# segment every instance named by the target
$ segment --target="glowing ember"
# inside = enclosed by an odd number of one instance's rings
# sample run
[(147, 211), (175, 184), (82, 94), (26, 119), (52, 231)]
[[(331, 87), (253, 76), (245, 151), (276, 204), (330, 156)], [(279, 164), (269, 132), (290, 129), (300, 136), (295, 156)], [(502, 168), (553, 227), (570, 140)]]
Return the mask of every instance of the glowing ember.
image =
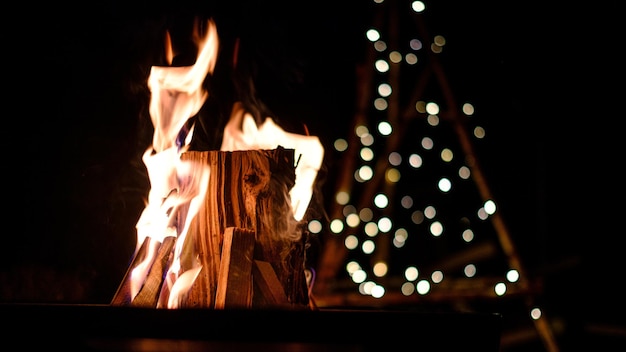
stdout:
[[(194, 125), (188, 123), (201, 109), (209, 93), (203, 89), (203, 83), (207, 75), (212, 74), (217, 60), (219, 42), (215, 23), (209, 19), (206, 26), (206, 34), (202, 37), (197, 22), (194, 31), (194, 40), (199, 49), (194, 66), (176, 67), (152, 67), (147, 84), (151, 92), (150, 113), (154, 129), (152, 144), (143, 155), (151, 186), (147, 204), (137, 223), (137, 239), (136, 256), (144, 242), (148, 244), (140, 261), (130, 272), (129, 281), (131, 302), (142, 289), (158, 254), (159, 248), (166, 238), (171, 237), (176, 239), (174, 251), (159, 296), (159, 307), (178, 308), (182, 299), (192, 286), (202, 268), (201, 260), (193, 267), (182, 271), (181, 257), (185, 255), (183, 247), (191, 224), (207, 194), (207, 188), (211, 171), (207, 165), (181, 159), (181, 155), (187, 151), (193, 137)], [(250, 114), (238, 103), (233, 106), (231, 118), (225, 129), (221, 149), (228, 152), (246, 150), (275, 149), (279, 147), (295, 150), (295, 184), (289, 191), (292, 213), (282, 215), (291, 216), (298, 222), (302, 219), (309, 205), (315, 180), (323, 158), (323, 148), (317, 137), (288, 133), (275, 124), (270, 116), (258, 127)], [(167, 46), (168, 60), (171, 65), (173, 54), (168, 35)], [(178, 219), (180, 207), (185, 207), (185, 219)]]

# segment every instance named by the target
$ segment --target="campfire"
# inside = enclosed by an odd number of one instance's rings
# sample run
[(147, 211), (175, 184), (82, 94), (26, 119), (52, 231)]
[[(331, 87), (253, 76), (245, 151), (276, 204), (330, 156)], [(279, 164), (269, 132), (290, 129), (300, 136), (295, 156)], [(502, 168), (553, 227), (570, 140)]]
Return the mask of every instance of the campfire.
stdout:
[(188, 307), (210, 309), (272, 307), (311, 309), (314, 305), (309, 295), (311, 282), (305, 264), (308, 236), (306, 214), (325, 151), (317, 137), (291, 133), (284, 130), (269, 115), (260, 125), (240, 102), (233, 104), (230, 119), (225, 127), (220, 150), (190, 150), (190, 145), (194, 137), (194, 118), (211, 93), (204, 88), (205, 77), (214, 73), (220, 47), (220, 40), (215, 22), (210, 19), (204, 23), (196, 23), (193, 38), (198, 50), (195, 62), (192, 66), (172, 66), (174, 56), (170, 35), (165, 37), (165, 47), (169, 66), (152, 66), (147, 83), (151, 94), (149, 111), (154, 131), (152, 143), (142, 156), (151, 183), (146, 205), (136, 225), (137, 243), (130, 265), (111, 303), (117, 306), (135, 306), (174, 309)]

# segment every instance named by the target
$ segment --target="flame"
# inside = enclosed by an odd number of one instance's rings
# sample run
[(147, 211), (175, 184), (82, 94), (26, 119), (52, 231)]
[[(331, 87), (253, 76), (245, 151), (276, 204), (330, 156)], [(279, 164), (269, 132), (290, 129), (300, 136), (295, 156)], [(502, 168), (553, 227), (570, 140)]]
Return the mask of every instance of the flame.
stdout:
[[(197, 114), (208, 96), (208, 92), (201, 88), (208, 73), (212, 73), (216, 64), (219, 42), (215, 23), (209, 19), (206, 37), (200, 38), (198, 33), (199, 29), (196, 24), (194, 35), (194, 41), (199, 48), (196, 62), (193, 66), (177, 67), (166, 67), (152, 66), (147, 85), (152, 93), (149, 110), (154, 128), (153, 147), (158, 153), (173, 146), (177, 140), (178, 135), (189, 118)], [(171, 42), (167, 40), (168, 60), (172, 60)]]
[[(209, 95), (203, 88), (203, 83), (206, 76), (213, 72), (216, 63), (219, 43), (215, 23), (209, 19), (205, 36), (200, 37), (197, 22), (194, 33), (194, 39), (199, 48), (198, 54), (194, 65), (184, 67), (152, 66), (148, 80), (151, 96), (149, 111), (154, 129), (153, 142), (143, 155), (143, 161), (147, 169), (151, 187), (148, 197), (148, 202), (137, 223), (137, 251), (148, 236), (157, 241), (152, 243), (162, 243), (164, 238), (170, 236), (178, 237), (173, 264), (167, 278), (174, 277), (172, 283), (179, 274), (173, 270), (177, 265), (189, 221), (184, 221), (185, 226), (181, 231), (177, 225), (177, 208), (184, 204), (189, 204), (188, 220), (195, 215), (205, 195), (210, 171), (207, 166), (180, 160), (180, 154), (186, 151), (193, 135), (193, 125), (187, 129), (186, 124), (200, 109)], [(155, 248), (151, 246), (142, 262), (137, 265), (131, 273), (131, 297), (135, 297), (142, 286), (155, 255)], [(170, 63), (173, 55), (171, 43), (167, 38), (167, 56)]]
[[(132, 269), (130, 277), (130, 291), (131, 301), (138, 294), (146, 279), (159, 247), (166, 237), (177, 237), (172, 261), (166, 274), (158, 307), (178, 308), (181, 299), (190, 288), (202, 268), (200, 264), (181, 273), (181, 263), (182, 250), (191, 220), (195, 217), (206, 196), (210, 171), (207, 165), (181, 160), (181, 154), (188, 150), (193, 137), (194, 125), (191, 120), (201, 109), (209, 94), (202, 86), (207, 75), (212, 74), (216, 64), (219, 44), (216, 26), (213, 20), (207, 20), (206, 35), (200, 36), (198, 22), (194, 28), (194, 41), (199, 49), (194, 65), (184, 67), (152, 66), (147, 84), (151, 92), (149, 111), (154, 129), (152, 144), (143, 155), (143, 161), (147, 169), (151, 187), (148, 196), (147, 204), (136, 225), (137, 233), (136, 254), (147, 238), (151, 239), (144, 258)], [(245, 111), (241, 103), (234, 103), (230, 120), (225, 127), (221, 150), (228, 151), (262, 149), (274, 149), (279, 146), (295, 150), (295, 184), (289, 192), (294, 218), (299, 221), (303, 218), (312, 196), (316, 175), (322, 163), (324, 150), (317, 137), (289, 133), (280, 128), (271, 117), (267, 117), (261, 126), (257, 126), (249, 112)], [(166, 39), (166, 59), (171, 66), (174, 55), (168, 33)], [(177, 219), (178, 209), (183, 205), (188, 205), (187, 219)]]

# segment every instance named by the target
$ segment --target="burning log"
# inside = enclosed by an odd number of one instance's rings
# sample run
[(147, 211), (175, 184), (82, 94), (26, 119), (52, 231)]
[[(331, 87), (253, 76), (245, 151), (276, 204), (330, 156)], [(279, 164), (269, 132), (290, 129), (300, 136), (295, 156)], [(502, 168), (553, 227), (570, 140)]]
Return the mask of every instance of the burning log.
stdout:
[[(122, 281), (122, 282), (112, 300), (111, 304), (115, 306), (130, 305), (133, 299), (131, 291), (131, 281), (130, 277), (132, 272), (128, 270)], [(150, 246), (151, 240), (148, 236), (141, 244), (138, 248), (135, 253), (132, 261), (129, 268), (134, 268), (138, 266), (145, 258), (147, 252), (147, 248)]]
[(211, 172), (204, 209), (201, 209), (192, 221), (190, 232), (193, 236), (187, 239), (193, 242), (203, 268), (209, 269), (201, 272), (194, 286), (190, 291), (184, 306), (197, 307), (212, 306), (215, 298), (213, 293), (217, 287), (217, 279), (216, 272), (219, 268), (219, 256), (210, 255), (215, 248), (222, 249), (225, 228), (232, 227), (250, 230), (256, 234), (254, 252), (254, 259), (267, 261), (271, 264), (284, 289), (291, 304), (308, 304), (308, 295), (299, 295), (300, 290), (306, 292), (306, 282), (304, 278), (304, 248), (299, 243), (303, 236), (302, 227), (293, 217), (288, 194), (295, 181), (293, 149), (278, 148), (273, 150), (185, 152), (180, 159), (209, 164)]
[[(181, 160), (207, 165), (211, 171), (204, 199), (193, 217), (188, 217), (189, 204), (178, 207), (176, 216), (178, 233), (185, 233), (184, 238), (167, 237), (157, 248), (152, 248), (154, 241), (148, 236), (137, 252), (130, 269), (111, 304), (165, 307), (214, 308), (273, 306), (308, 307), (309, 297), (304, 269), (307, 234), (303, 222), (294, 219), (288, 192), (295, 182), (294, 151), (280, 147), (273, 150), (221, 151), (188, 151), (181, 154)], [(150, 270), (141, 289), (134, 297), (130, 292), (130, 272), (147, 262)], [(175, 257), (180, 257), (180, 264), (172, 265)]]
[(141, 289), (132, 301), (130, 305), (148, 307), (153, 306), (157, 302), (163, 283), (163, 277), (162, 273), (168, 269), (168, 265), (172, 250), (176, 239), (172, 237), (167, 237), (159, 247), (157, 255), (150, 268), (150, 271)]
[[(220, 151), (204, 151), (190, 150), (195, 124), (192, 119), (199, 111), (208, 95), (203, 85), (206, 75), (213, 72), (219, 50), (219, 40), (215, 23), (209, 19), (204, 36), (200, 34), (200, 25), (196, 23), (193, 41), (199, 46), (196, 61), (193, 66), (152, 66), (148, 83), (151, 92), (150, 113), (154, 129), (152, 144), (143, 155), (151, 185), (148, 202), (137, 224), (137, 246), (132, 263), (111, 304), (164, 308), (214, 308), (272, 306), (308, 307), (309, 291), (304, 268), (308, 235), (303, 217), (308, 207), (317, 173), (322, 162), (323, 148), (317, 137), (293, 134), (283, 130), (268, 116), (260, 127), (240, 102), (233, 105), (230, 119), (225, 128)], [(171, 44), (167, 35), (167, 52), (172, 54)]]

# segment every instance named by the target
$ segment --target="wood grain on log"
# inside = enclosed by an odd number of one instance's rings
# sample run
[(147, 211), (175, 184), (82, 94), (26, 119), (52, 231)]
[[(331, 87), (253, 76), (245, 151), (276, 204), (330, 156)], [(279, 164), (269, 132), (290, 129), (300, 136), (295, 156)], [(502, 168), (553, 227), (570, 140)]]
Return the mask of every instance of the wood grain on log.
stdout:
[(292, 290), (301, 291), (305, 284), (303, 272), (304, 247), (299, 243), (303, 240), (301, 224), (294, 219), (288, 192), (295, 182), (294, 150), (279, 148), (271, 150), (256, 150), (225, 152), (219, 151), (190, 151), (183, 154), (180, 159), (208, 164), (211, 174), (204, 206), (194, 218), (190, 227), (191, 236), (186, 239), (192, 241), (195, 251), (190, 248), (189, 252), (197, 253), (203, 269), (190, 291), (186, 307), (214, 307), (215, 294), (224, 230), (229, 227), (233, 227), (250, 230), (256, 234), (254, 258), (271, 263), (285, 290), (291, 304), (308, 304), (308, 295)]
[(225, 230), (221, 256), (221, 264), (219, 270), (215, 306), (216, 309), (232, 308), (250, 308), (252, 305), (252, 265), (255, 240), (255, 236), (254, 232), (247, 230), (229, 227)]

